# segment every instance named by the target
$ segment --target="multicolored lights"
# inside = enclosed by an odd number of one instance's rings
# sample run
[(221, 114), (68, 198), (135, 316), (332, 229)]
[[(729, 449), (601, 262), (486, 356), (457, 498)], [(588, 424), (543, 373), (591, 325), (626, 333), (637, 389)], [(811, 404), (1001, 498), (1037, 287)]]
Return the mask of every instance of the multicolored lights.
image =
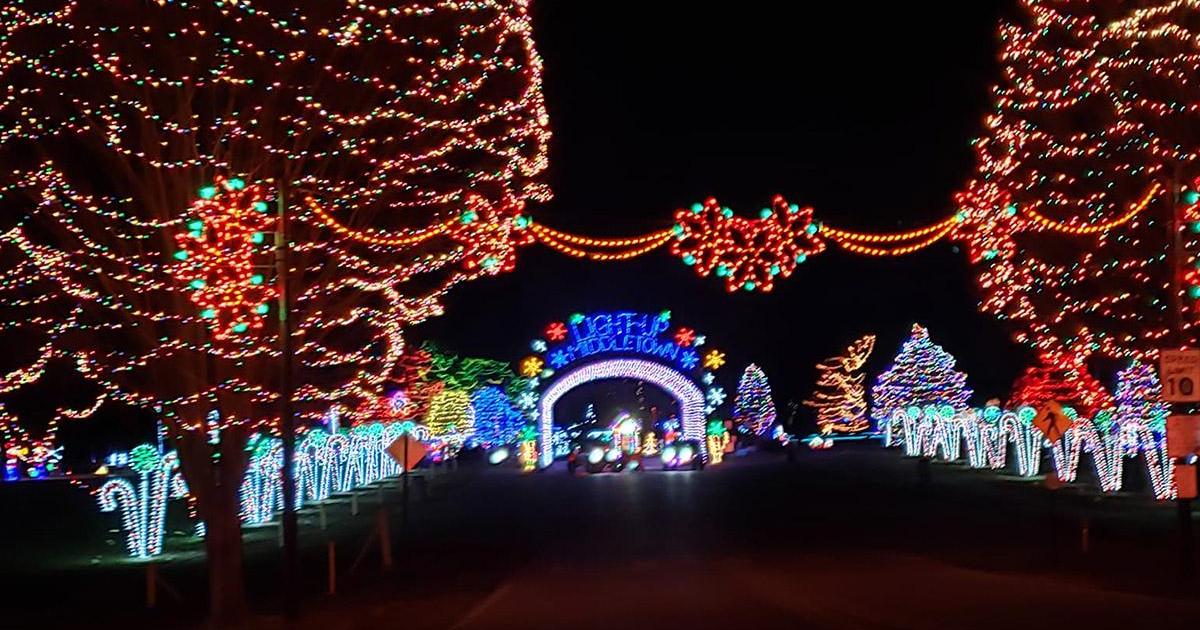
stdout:
[[(1021, 0), (1019, 14), (1000, 26), (1002, 72), (983, 136), (975, 142), (976, 176), (956, 199), (965, 217), (953, 236), (965, 241), (983, 296), (981, 308), (1009, 323), (1018, 341), (1073, 362), (1087, 356), (1152, 360), (1159, 347), (1178, 342), (1172, 338), (1178, 302), (1187, 310), (1181, 323), (1187, 344), (1196, 342), (1196, 257), (1200, 249), (1194, 230), (1200, 141), (1192, 131), (1200, 120), (1196, 25), (1200, 7), (1196, 2), (1109, 3)], [(1077, 238), (1075, 247), (1064, 247), (1058, 236)]]
[[(724, 353), (710, 348), (703, 359), (698, 349), (706, 345), (705, 337), (686, 327), (672, 328), (670, 310), (655, 314), (631, 312), (573, 314), (564, 321), (552, 322), (544, 330), (547, 338), (534, 340), (530, 345), (536, 353), (521, 360), (517, 367), (526, 378), (524, 391), (516, 396), (517, 405), (538, 424), (540, 435), (539, 453), (542, 466), (553, 462), (552, 435), (554, 402), (568, 391), (584, 383), (602, 379), (634, 379), (660, 386), (678, 401), (684, 421), (684, 438), (703, 442), (705, 418), (725, 402), (725, 390), (715, 383), (714, 373), (724, 362)], [(706, 360), (710, 355), (720, 360)]]
[(257, 183), (247, 184), (240, 178), (218, 178), (214, 184), (201, 189), (198, 197), (184, 218), (185, 232), (176, 233), (177, 250), (168, 271), (186, 288), (201, 317), (208, 321), (215, 340), (222, 341), (231, 335), (261, 330), (263, 318), (277, 294), (274, 283), (267, 281), (262, 271), (273, 263), (269, 254), (273, 246), (266, 242), (266, 233), (275, 229), (275, 216), (267, 202), (268, 196), (263, 186)]
[(954, 369), (956, 362), (953, 356), (931, 341), (928, 330), (918, 324), (913, 324), (911, 335), (904, 343), (889, 369), (878, 376), (872, 390), (873, 416), (881, 426), (890, 421), (894, 413), (898, 410), (929, 405), (941, 405), (956, 411), (966, 408), (972, 392), (966, 384), (966, 375)]
[[(279, 319), (273, 300), (276, 282), (268, 235), (279, 209), (286, 215), (297, 407), (314, 422), (333, 404), (351, 410), (380, 395), (404, 353), (403, 328), (442, 313), (442, 297), (459, 283), (511, 269), (517, 246), (529, 240), (523, 203), (551, 198), (542, 176), (548, 165), (549, 120), (541, 91), (542, 63), (534, 44), (527, 1), (489, 0), (465, 3), (417, 1), (292, 6), (282, 13), (247, 2), (25, 5), (2, 8), (5, 49), (0, 75), (11, 93), (0, 102), (0, 153), (18, 156), (0, 178), (0, 198), (18, 215), (0, 236), (0, 304), (7, 314), (0, 328), (29, 344), (33, 350), (6, 353), (0, 368), (0, 395), (37, 381), (56, 358), (98, 385), (97, 404), (127, 404), (154, 411), (174, 435), (205, 432), (207, 411), (218, 408), (224, 440), (245, 440), (252, 428), (277, 423)], [(17, 449), (53, 449), (54, 423), (44, 436), (5, 431)]]
[(767, 377), (760, 367), (754, 363), (746, 367), (738, 384), (734, 405), (733, 418), (740, 428), (754, 435), (765, 436), (775, 424), (777, 415), (775, 406), (771, 396), (771, 390)]
[(633, 358), (611, 358), (589, 363), (572, 369), (550, 383), (541, 394), (537, 410), (541, 432), (540, 448), (542, 465), (547, 466), (553, 462), (552, 442), (553, 412), (555, 403), (568, 392), (585, 383), (609, 379), (630, 379), (642, 381), (658, 386), (678, 401), (682, 422), (684, 439), (703, 441), (706, 423), (706, 401), (704, 392), (695, 382), (674, 368), (649, 360)]

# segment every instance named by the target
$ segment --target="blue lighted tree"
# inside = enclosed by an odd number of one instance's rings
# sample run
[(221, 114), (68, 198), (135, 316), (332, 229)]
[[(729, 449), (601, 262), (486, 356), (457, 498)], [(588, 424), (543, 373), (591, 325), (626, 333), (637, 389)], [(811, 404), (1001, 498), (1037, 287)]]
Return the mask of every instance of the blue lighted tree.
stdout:
[(967, 375), (955, 370), (956, 359), (941, 347), (931, 341), (928, 330), (914, 323), (911, 336), (906, 340), (891, 366), (877, 378), (872, 393), (874, 405), (872, 414), (877, 422), (884, 422), (897, 410), (913, 406), (948, 405), (957, 410), (966, 408), (973, 391), (966, 385)]
[(521, 428), (526, 422), (525, 418), (499, 386), (486, 386), (475, 391), (471, 396), (471, 404), (475, 413), (475, 430), (474, 439), (480, 444), (486, 447), (515, 443)]

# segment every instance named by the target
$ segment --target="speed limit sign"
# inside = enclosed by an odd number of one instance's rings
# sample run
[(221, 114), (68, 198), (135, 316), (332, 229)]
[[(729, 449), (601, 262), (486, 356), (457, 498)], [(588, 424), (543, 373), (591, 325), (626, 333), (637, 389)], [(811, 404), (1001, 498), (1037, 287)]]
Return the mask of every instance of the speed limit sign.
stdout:
[(1172, 403), (1200, 402), (1200, 350), (1165, 350), (1160, 350), (1160, 374), (1163, 390), (1164, 401)]

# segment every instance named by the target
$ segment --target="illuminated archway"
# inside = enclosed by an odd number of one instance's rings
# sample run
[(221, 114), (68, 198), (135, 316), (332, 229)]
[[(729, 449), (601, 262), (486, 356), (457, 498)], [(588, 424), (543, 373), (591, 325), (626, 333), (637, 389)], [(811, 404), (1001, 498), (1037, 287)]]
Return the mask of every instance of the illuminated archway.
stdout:
[(553, 460), (552, 441), (553, 409), (556, 402), (570, 390), (589, 382), (611, 379), (637, 379), (657, 386), (675, 398), (679, 405), (684, 439), (698, 441), (703, 451), (706, 419), (705, 408), (706, 401), (705, 394), (686, 376), (679, 371), (661, 364), (640, 359), (609, 359), (579, 367), (562, 375), (543, 391), (539, 403), (541, 461), (546, 466)]
[(703, 453), (707, 418), (726, 400), (726, 392), (716, 382), (715, 372), (725, 363), (724, 352), (706, 346), (707, 339), (689, 327), (673, 327), (670, 311), (655, 314), (629, 312), (574, 314), (565, 321), (552, 322), (544, 329), (544, 337), (533, 340), (530, 346), (533, 352), (519, 363), (519, 371), (525, 379), (525, 391), (518, 396), (518, 404), (535, 424), (539, 434), (539, 459), (543, 467), (553, 462), (554, 405), (568, 392), (588, 382), (616, 379), (635, 379), (654, 384), (678, 402), (683, 439), (697, 441)]

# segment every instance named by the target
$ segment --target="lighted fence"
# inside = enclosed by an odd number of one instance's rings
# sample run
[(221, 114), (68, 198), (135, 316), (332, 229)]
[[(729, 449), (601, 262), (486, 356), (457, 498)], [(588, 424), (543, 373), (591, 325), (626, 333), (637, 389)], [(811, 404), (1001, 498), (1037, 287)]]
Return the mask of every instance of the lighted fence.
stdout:
[[(402, 473), (401, 467), (387, 452), (387, 447), (405, 434), (423, 442), (430, 442), (432, 438), (427, 427), (410, 422), (364, 424), (347, 431), (331, 434), (319, 429), (309, 430), (297, 446), (295, 457), (297, 509), (307, 502), (320, 502), (335, 494), (349, 492)], [(114, 476), (94, 491), (102, 512), (120, 511), (129, 555), (142, 558), (162, 553), (168, 501), (186, 497), (188, 492), (179, 468), (177, 455), (173, 451), (161, 456), (153, 447), (144, 444), (131, 451), (131, 469), (137, 477)], [(282, 508), (282, 445), (279, 439), (260, 435), (250, 441), (251, 456), (240, 490), (241, 518), (244, 524), (255, 525), (270, 522)]]
[(1039, 475), (1044, 449), (1050, 449), (1050, 460), (1059, 479), (1070, 483), (1077, 479), (1079, 464), (1084, 454), (1089, 455), (1102, 491), (1111, 493), (1122, 489), (1125, 460), (1141, 458), (1147, 470), (1154, 496), (1158, 499), (1173, 499), (1176, 494), (1173, 478), (1173, 461), (1166, 454), (1165, 431), (1153, 429), (1147, 422), (1107, 422), (1102, 418), (1076, 418), (1061, 438), (1051, 443), (1032, 423), (1037, 411), (1027, 406), (1011, 412), (997, 408), (956, 410), (948, 406), (928, 406), (923, 408), (915, 407), (894, 411), (880, 429), (886, 447), (902, 446), (906, 455), (939, 458), (945, 461), (960, 461), (965, 450), (967, 464), (973, 468), (1001, 469), (1007, 466), (1010, 455), (1014, 456), (1018, 474), (1029, 477)]

